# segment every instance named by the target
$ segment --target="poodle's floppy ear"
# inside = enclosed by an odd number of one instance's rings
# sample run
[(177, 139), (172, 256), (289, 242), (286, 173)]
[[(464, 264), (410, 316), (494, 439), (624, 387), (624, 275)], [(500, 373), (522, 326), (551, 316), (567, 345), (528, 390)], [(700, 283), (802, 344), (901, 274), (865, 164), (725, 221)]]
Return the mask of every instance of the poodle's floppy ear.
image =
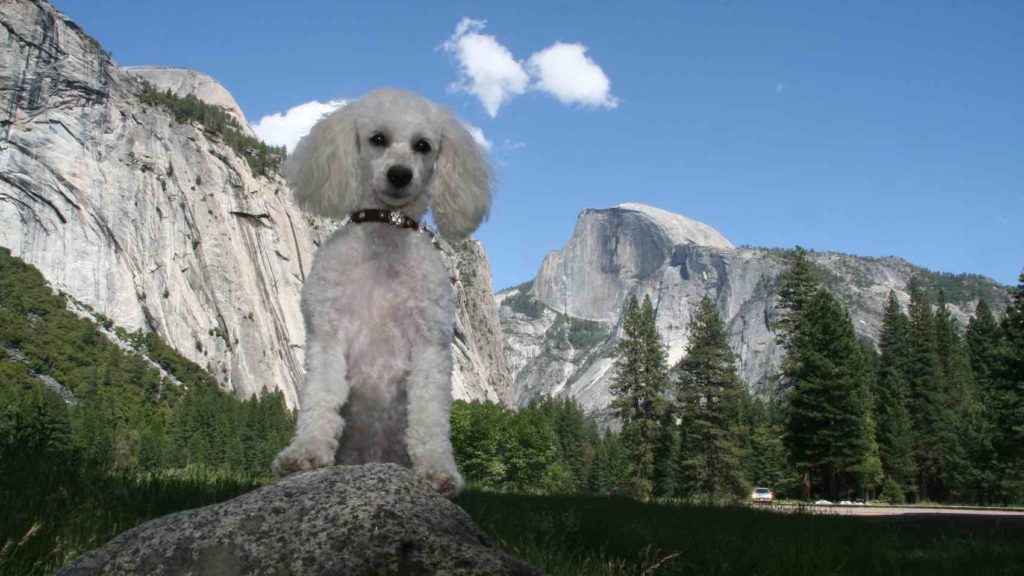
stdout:
[(433, 218), (443, 236), (449, 240), (459, 240), (473, 232), (488, 215), (491, 201), (491, 171), (483, 151), (470, 134), (454, 116), (444, 111), (442, 122), (442, 134), (433, 177), (432, 190), (432, 204)]
[(361, 191), (360, 173), (358, 159), (358, 137), (355, 120), (358, 104), (351, 103), (321, 119), (299, 143), (294, 152), (289, 155), (284, 167), (286, 180), (293, 189), (298, 204), (303, 209), (324, 217), (341, 219), (354, 209)]

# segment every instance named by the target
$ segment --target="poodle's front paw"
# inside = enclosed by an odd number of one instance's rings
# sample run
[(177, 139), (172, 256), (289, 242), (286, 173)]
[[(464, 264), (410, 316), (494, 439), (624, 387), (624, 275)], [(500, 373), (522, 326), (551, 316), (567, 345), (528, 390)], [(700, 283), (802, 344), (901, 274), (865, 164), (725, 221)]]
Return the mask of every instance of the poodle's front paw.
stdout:
[(273, 474), (278, 477), (283, 477), (295, 473), (309, 470), (333, 464), (333, 451), (325, 450), (318, 450), (314, 447), (303, 444), (291, 444), (277, 455), (272, 465)]
[(464, 482), (456, 467), (452, 466), (446, 469), (429, 467), (416, 469), (415, 472), (418, 477), (429, 485), (436, 491), (447, 498), (451, 498), (461, 493), (464, 487)]

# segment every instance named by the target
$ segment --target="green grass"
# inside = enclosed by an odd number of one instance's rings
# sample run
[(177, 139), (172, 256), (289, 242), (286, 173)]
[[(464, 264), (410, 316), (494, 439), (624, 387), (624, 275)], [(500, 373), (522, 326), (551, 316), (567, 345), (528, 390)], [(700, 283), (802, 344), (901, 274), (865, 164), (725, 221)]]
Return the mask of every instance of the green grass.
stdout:
[(1019, 574), (1024, 562), (1024, 520), (948, 517), (860, 518), (770, 512), (742, 507), (709, 507), (649, 504), (618, 498), (575, 496), (551, 497), (489, 494), (470, 491), (456, 500), (501, 547), (554, 575), (654, 574), (669, 575), (826, 575), (894, 574), (901, 575)]
[[(470, 491), (455, 500), (500, 547), (553, 575), (842, 575), (885, 574), (902, 575), (1019, 574), (1024, 562), (1024, 519), (922, 515), (899, 518), (858, 518), (774, 512), (738, 507), (649, 504), (613, 497), (508, 495)], [(50, 574), (78, 553), (97, 547), (119, 533), (154, 517), (229, 499), (259, 486), (263, 482), (196, 468), (170, 473), (105, 477), (83, 486), (78, 494), (63, 494), (47, 514), (8, 539), (0, 551), (0, 574), (35, 575)]]
[[(71, 490), (48, 496), (45, 502), (0, 502), (0, 575), (34, 576), (53, 573), (74, 556), (97, 547), (118, 534), (151, 519), (175, 512), (226, 500), (247, 492), (263, 484), (265, 480), (233, 475), (202, 468), (194, 467), (155, 474), (143, 473), (99, 476), (91, 479), (84, 478), (74, 484)], [(31, 522), (15, 524), (5, 521), (18, 515), (8, 508), (27, 508), (33, 511)]]

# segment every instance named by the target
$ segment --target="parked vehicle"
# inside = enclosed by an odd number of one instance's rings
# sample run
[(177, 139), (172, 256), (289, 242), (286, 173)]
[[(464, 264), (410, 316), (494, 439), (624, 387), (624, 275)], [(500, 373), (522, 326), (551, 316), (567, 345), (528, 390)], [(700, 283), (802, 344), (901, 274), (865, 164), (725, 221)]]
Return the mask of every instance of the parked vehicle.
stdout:
[(755, 504), (772, 504), (774, 497), (774, 493), (770, 488), (764, 487), (756, 487), (752, 493), (752, 502)]

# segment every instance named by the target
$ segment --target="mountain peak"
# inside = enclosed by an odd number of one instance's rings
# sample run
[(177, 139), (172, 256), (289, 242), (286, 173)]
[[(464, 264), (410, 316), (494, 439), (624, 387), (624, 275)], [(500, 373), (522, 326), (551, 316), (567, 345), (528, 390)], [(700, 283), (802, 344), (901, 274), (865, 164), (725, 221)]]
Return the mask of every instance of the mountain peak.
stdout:
[(734, 245), (711, 226), (675, 213), (651, 206), (638, 203), (623, 203), (614, 207), (614, 209), (640, 213), (659, 226), (675, 244), (689, 244), (724, 249), (735, 249)]
[(214, 78), (206, 74), (193, 69), (154, 65), (134, 66), (123, 68), (128, 72), (149, 82), (160, 90), (170, 90), (175, 96), (182, 97), (192, 95), (208, 104), (222, 108), (238, 121), (242, 129), (252, 135), (251, 130), (242, 110), (228, 90)]

